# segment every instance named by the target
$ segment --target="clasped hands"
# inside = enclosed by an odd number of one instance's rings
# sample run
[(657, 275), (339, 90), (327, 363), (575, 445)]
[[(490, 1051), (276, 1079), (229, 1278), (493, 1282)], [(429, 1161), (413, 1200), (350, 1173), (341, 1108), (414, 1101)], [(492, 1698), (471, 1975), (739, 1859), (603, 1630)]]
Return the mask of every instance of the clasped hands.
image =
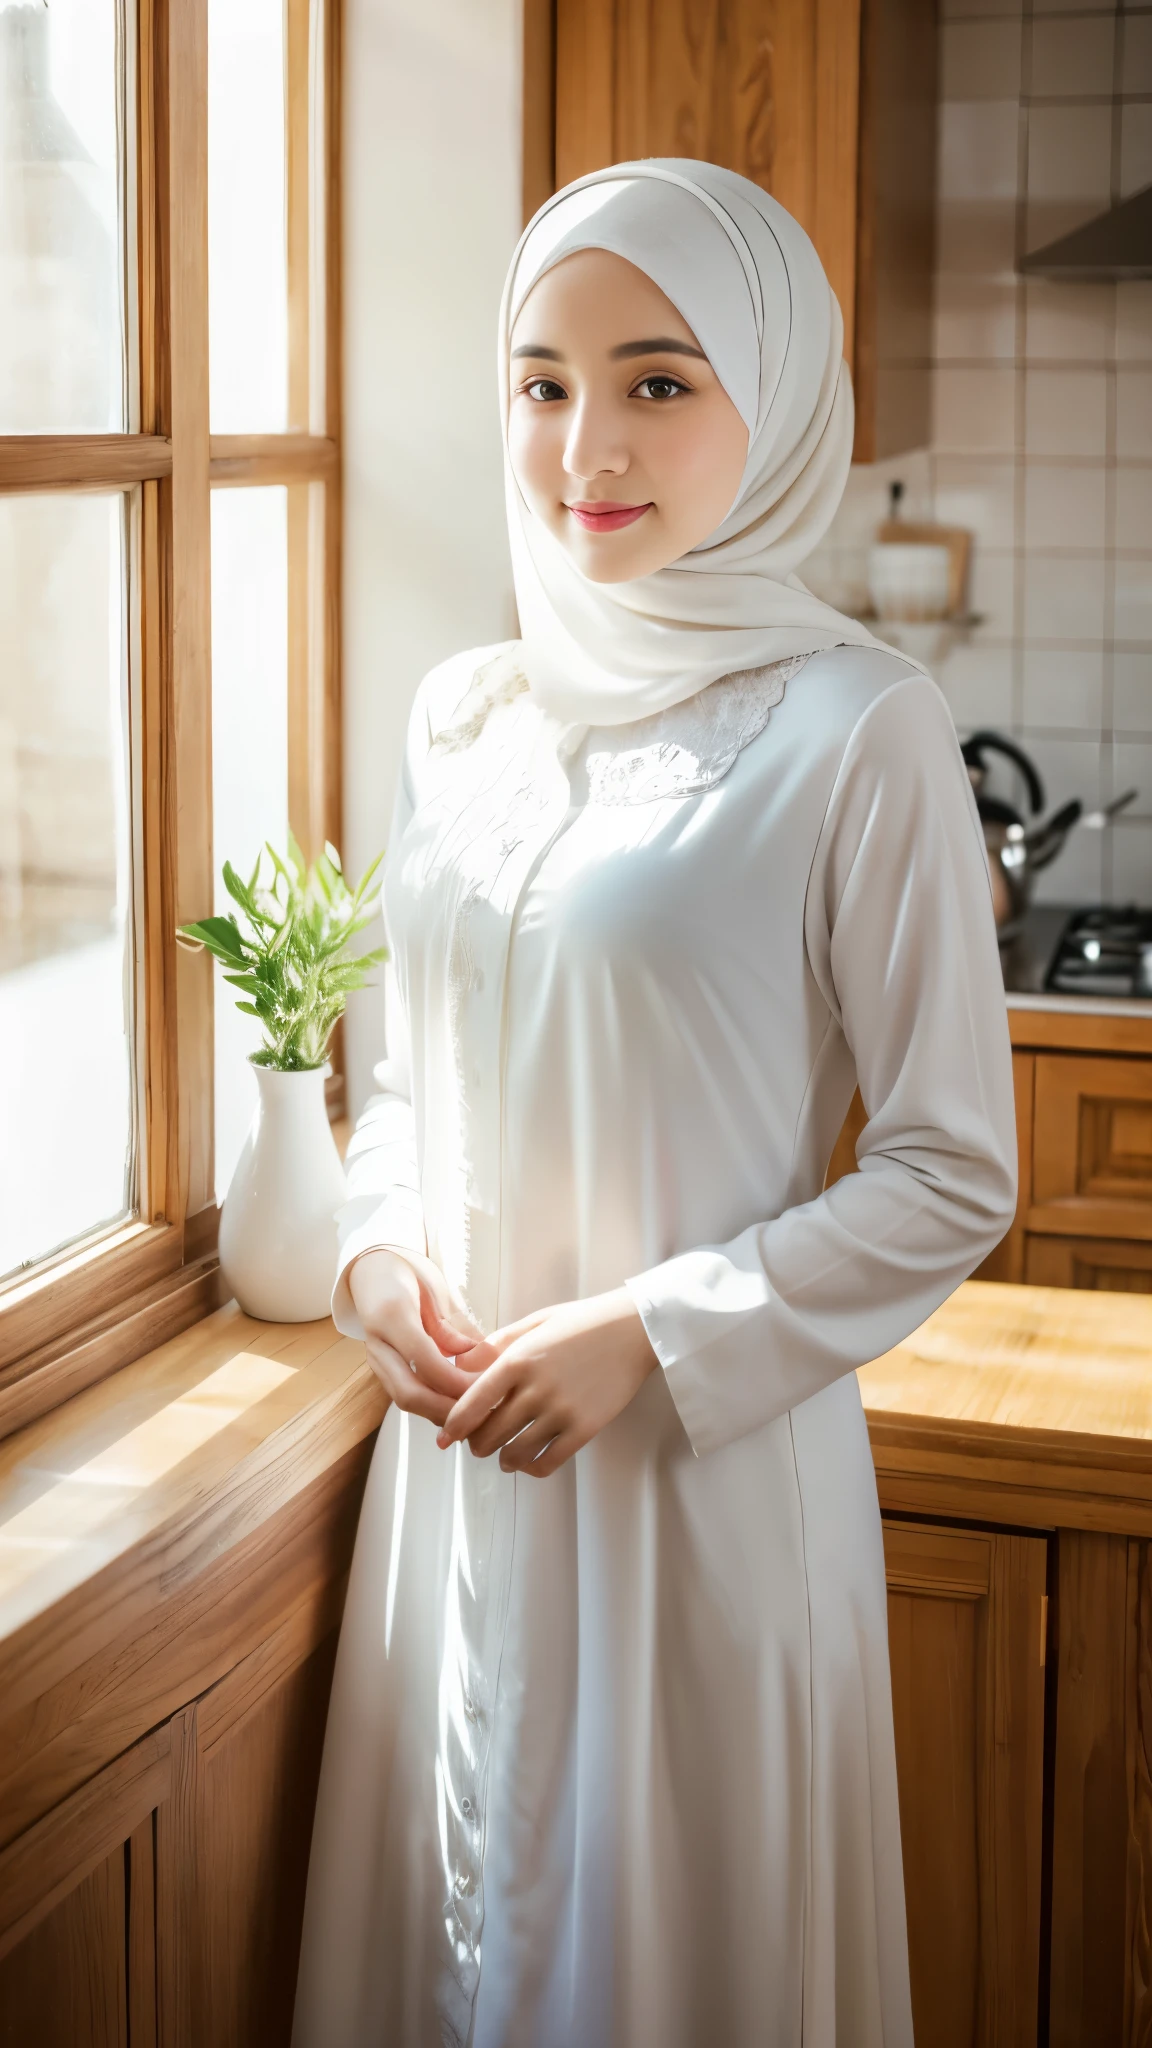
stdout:
[(368, 1360), (397, 1407), (437, 1423), (440, 1448), (467, 1439), (473, 1453), (484, 1458), (499, 1450), (501, 1469), (548, 1477), (624, 1409), (657, 1362), (642, 1321), (626, 1288), (545, 1309), (484, 1337), (433, 1262), (416, 1254), (377, 1250), (362, 1254), (349, 1269), (349, 1288), (366, 1335)]

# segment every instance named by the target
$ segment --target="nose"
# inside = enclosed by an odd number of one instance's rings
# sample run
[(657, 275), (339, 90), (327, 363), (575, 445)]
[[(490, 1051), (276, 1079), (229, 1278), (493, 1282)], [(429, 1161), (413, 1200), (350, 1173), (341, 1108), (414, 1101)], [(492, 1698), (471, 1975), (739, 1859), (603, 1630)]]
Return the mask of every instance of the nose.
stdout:
[(582, 482), (588, 482), (599, 476), (624, 474), (629, 466), (630, 454), (620, 434), (620, 423), (613, 408), (597, 402), (592, 395), (584, 395), (575, 406), (564, 451), (564, 466), (567, 473)]

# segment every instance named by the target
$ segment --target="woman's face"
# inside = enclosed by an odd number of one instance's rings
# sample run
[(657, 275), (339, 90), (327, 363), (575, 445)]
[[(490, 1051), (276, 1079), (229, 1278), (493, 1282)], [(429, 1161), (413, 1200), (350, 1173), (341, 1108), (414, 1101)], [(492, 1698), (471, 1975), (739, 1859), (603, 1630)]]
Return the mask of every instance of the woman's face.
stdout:
[(591, 581), (611, 583), (643, 577), (678, 559), (715, 531), (736, 499), (747, 457), (747, 429), (684, 320), (654, 283), (623, 257), (590, 249), (566, 257), (534, 286), (517, 315), (511, 337), (508, 443), (512, 467), (524, 499)]

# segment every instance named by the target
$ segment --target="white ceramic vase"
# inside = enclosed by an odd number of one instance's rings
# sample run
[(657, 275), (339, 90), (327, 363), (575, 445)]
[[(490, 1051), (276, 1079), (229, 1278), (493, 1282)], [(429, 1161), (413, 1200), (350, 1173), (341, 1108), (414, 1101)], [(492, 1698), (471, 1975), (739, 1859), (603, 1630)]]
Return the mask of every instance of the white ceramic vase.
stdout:
[(328, 1315), (336, 1262), (335, 1212), (345, 1198), (346, 1182), (327, 1114), (324, 1086), (328, 1068), (292, 1073), (256, 1066), (260, 1102), (221, 1210), (218, 1251), (224, 1277), (243, 1311), (257, 1318), (278, 1322), (312, 1321)]

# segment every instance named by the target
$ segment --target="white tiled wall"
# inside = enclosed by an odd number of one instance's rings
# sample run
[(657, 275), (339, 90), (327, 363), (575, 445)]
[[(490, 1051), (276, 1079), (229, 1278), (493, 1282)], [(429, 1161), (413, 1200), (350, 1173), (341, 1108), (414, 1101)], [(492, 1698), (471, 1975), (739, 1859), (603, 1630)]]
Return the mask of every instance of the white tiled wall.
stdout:
[(906, 483), (905, 513), (969, 526), (976, 535), (970, 605), (981, 621), (940, 666), (939, 677), (961, 731), (989, 723), (1017, 736), (1037, 760), (1054, 803), (1074, 794), (1094, 803), (1135, 782), (1141, 791), (1136, 814), (1108, 834), (1076, 834), (1038, 892), (1054, 899), (1138, 898), (1152, 904), (1152, 283), (1089, 285), (1026, 280), (1016, 274), (1017, 253), (1041, 246), (1152, 180), (1152, 6), (1125, 9), (1079, 0), (943, 0), (940, 170), (934, 436), (930, 450), (854, 473), (829, 541), (804, 572), (821, 592), (854, 610), (864, 608), (866, 552), (894, 476)]

